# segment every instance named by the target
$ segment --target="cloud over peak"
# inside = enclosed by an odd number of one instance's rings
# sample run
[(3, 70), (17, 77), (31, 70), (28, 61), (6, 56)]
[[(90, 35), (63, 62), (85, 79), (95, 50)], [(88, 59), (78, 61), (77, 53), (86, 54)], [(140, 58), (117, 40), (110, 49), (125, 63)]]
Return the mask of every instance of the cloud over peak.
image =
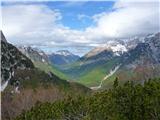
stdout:
[[(147, 2), (144, 0), (141, 2), (136, 2), (132, 0), (129, 2), (124, 2), (124, 0), (120, 0), (116, 2), (110, 12), (106, 11), (96, 14), (88, 19), (93, 19), (96, 25), (91, 25), (88, 27), (84, 28), (84, 30), (80, 30), (72, 29), (68, 26), (64, 26), (62, 22), (63, 15), (60, 10), (56, 9), (52, 9), (48, 6), (44, 4), (36, 4), (32, 5), (30, 4), (22, 5), (18, 4), (10, 5), (6, 5), (2, 6), (2, 29), (6, 35), (9, 41), (15, 44), (22, 44), (38, 46), (47, 46), (51, 48), (56, 46), (65, 47), (67, 46), (80, 48), (85, 47), (89, 47), (104, 43), (109, 39), (120, 38), (125, 38), (140, 35), (144, 35), (150, 33), (158, 32), (160, 27), (159, 22), (159, 5), (156, 1), (152, 2)], [(84, 14), (78, 14), (80, 15), (76, 18), (80, 18), (76, 20), (91, 17)], [(79, 24), (83, 23), (80, 22)]]
[(99, 31), (99, 33), (100, 33), (107, 37), (129, 37), (137, 35), (142, 35), (150, 33), (157, 32), (159, 29), (159, 2), (158, 4), (155, 2), (125, 2), (119, 1), (115, 3), (113, 12), (107, 13), (104, 12), (98, 15), (94, 16), (94, 17), (97, 22), (97, 26), (91, 29), (92, 30), (96, 32)]

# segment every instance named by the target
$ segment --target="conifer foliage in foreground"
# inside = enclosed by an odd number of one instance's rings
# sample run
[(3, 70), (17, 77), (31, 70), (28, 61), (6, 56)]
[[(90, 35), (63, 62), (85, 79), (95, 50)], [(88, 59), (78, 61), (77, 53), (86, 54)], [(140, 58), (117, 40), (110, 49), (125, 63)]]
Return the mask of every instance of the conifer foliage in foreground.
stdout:
[(160, 118), (160, 77), (159, 79), (149, 80), (142, 85), (138, 84), (139, 85), (134, 85), (133, 82), (126, 82), (123, 86), (119, 86), (118, 83), (117, 78), (115, 81), (113, 87), (113, 89), (107, 90), (100, 92), (95, 93), (91, 96), (88, 97), (80, 96), (77, 98), (68, 97), (68, 98), (62, 101), (58, 101), (53, 103), (37, 103), (30, 111), (26, 111), (16, 118), (15, 120), (159, 120)]

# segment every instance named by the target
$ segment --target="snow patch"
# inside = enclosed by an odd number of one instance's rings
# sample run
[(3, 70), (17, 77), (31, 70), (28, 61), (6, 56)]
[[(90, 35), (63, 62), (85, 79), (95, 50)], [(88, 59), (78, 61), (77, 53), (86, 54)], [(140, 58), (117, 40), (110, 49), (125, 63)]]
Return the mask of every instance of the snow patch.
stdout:
[(55, 54), (66, 56), (72, 55), (73, 54), (66, 50), (59, 50), (61, 51), (57, 51)]
[(46, 62), (45, 61), (42, 57), (42, 62)]
[(5, 89), (8, 85), (9, 81), (11, 78), (12, 74), (15, 74), (13, 72), (9, 74), (9, 78), (8, 78), (3, 85), (1, 82), (1, 91), (4, 91)]
[(109, 48), (111, 48), (113, 52), (123, 52), (121, 53), (127, 52), (127, 49), (124, 45), (118, 44), (116, 46), (112, 46)]
[(8, 84), (9, 80), (7, 80), (7, 82), (6, 80), (4, 84), (1, 84), (1, 91), (4, 91)]
[(109, 74), (108, 74), (103, 78), (98, 86), (90, 87), (92, 90), (97, 90), (101, 88), (104, 81), (108, 79), (110, 77), (119, 69), (121, 65), (116, 66), (113, 70), (111, 70)]
[(123, 45), (119, 43), (114, 43), (110, 42), (106, 44), (101, 46), (102, 47), (97, 47), (91, 51), (87, 54), (86, 53), (86, 57), (90, 57), (98, 54), (105, 50), (109, 50), (113, 52), (116, 56), (120, 56), (120, 54), (124, 54), (123, 53), (128, 51), (128, 50), (125, 45)]

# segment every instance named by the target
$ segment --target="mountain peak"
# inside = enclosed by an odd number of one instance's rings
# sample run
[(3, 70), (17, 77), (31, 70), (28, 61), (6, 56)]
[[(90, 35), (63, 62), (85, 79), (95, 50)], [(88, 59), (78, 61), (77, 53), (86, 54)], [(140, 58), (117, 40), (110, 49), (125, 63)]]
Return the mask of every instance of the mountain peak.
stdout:
[(2, 31), (1, 32), (1, 39), (3, 42), (7, 42), (7, 41)]
[(149, 43), (153, 42), (151, 43), (155, 42), (155, 44), (158, 44), (159, 43), (158, 39), (160, 35), (160, 32), (157, 33), (149, 34), (146, 36), (139, 36), (139, 37), (137, 36), (126, 39), (121, 39), (109, 40), (104, 44), (95, 48), (86, 54), (85, 57), (89, 58), (90, 57), (97, 55), (102, 52), (105, 51), (110, 51), (114, 53), (114, 55), (119, 56), (128, 51), (135, 48), (139, 43), (144, 43), (148, 41)]
[(94, 49), (85, 55), (87, 57), (91, 57), (100, 53), (103, 51), (112, 51), (115, 55), (119, 56), (120, 54), (124, 54), (123, 53), (128, 51), (125, 45), (122, 44), (117, 41), (110, 41), (105, 44), (99, 47), (94, 48)]
[(66, 56), (73, 55), (72, 53), (67, 50), (59, 50), (58, 52), (57, 50), (55, 54)]
[(50, 56), (49, 54), (49, 58), (51, 62), (52, 63), (58, 65), (62, 65), (72, 63), (79, 59), (80, 57), (77, 55), (75, 55), (67, 50), (58, 50), (60, 51), (56, 51), (56, 52), (51, 54)]
[(38, 48), (34, 48), (30, 46), (18, 46), (18, 49), (25, 55), (29, 58), (34, 62), (38, 62), (36, 61), (46, 63), (48, 64), (49, 62), (48, 57), (43, 50), (42, 50)]

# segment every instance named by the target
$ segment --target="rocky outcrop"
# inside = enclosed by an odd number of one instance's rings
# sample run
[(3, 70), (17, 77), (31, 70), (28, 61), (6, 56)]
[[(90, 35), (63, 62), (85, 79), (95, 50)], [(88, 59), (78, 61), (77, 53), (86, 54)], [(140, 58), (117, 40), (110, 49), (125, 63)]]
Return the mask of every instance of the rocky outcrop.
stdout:
[(2, 32), (1, 33), (1, 74), (2, 82), (2, 86), (9, 82), (11, 80), (14, 75), (14, 71), (17, 69), (29, 69), (34, 68), (34, 66), (30, 59), (28, 58), (19, 51), (16, 47), (9, 43), (7, 41), (4, 36)]

